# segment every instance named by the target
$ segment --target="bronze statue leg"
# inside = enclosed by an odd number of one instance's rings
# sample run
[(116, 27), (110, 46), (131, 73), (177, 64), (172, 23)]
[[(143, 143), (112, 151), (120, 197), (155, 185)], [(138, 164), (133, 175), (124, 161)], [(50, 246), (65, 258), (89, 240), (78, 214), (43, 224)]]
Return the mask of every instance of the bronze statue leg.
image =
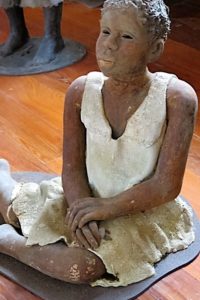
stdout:
[(29, 40), (29, 36), (28, 31), (26, 27), (25, 22), (23, 10), (21, 7), (17, 6), (13, 6), (13, 7), (6, 9), (5, 10), (7, 16), (9, 21), (10, 28), (10, 32), (8, 38), (4, 44), (0, 46), (0, 56), (4, 57), (9, 55), (13, 53), (14, 51), (22, 46)]
[(94, 254), (85, 249), (79, 248), (70, 248), (61, 242), (51, 245), (41, 247), (36, 245), (29, 247), (25, 246), (26, 238), (18, 234), (12, 226), (7, 224), (5, 224), (0, 226), (0, 252), (8, 255), (34, 268), (47, 275), (67, 282), (79, 284), (82, 283), (88, 283), (101, 277), (105, 272), (105, 268), (101, 260)]
[(43, 8), (45, 21), (45, 34), (42, 40), (38, 50), (33, 60), (33, 65), (47, 64), (48, 63), (54, 59), (55, 59), (57, 53), (63, 49), (64, 47), (64, 42), (61, 35), (61, 30), (60, 25), (61, 27), (62, 8), (63, 4), (61, 3), (57, 6)]

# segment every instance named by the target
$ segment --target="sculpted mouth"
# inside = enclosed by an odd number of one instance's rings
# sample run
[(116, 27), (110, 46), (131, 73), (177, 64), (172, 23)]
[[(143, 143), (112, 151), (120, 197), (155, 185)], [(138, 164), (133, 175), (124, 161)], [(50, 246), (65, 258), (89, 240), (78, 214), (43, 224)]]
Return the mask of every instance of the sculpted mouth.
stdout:
[(99, 64), (102, 66), (109, 66), (113, 65), (113, 61), (112, 60), (104, 59), (98, 59)]

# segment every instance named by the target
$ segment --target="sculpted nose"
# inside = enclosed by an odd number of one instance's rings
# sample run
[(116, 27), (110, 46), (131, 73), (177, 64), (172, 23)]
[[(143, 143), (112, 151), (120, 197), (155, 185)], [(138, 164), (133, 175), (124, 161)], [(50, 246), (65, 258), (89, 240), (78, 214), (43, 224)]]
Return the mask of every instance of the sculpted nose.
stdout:
[(119, 45), (118, 46), (118, 42), (117, 38), (110, 36), (108, 37), (107, 38), (105, 42), (105, 46), (109, 49), (113, 50), (117, 50)]

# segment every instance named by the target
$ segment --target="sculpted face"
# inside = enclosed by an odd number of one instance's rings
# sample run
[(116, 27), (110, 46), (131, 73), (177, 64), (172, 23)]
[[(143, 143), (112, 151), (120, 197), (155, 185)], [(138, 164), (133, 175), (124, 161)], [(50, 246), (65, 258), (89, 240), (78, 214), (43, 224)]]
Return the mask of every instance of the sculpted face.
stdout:
[(101, 21), (101, 30), (96, 45), (96, 51), (97, 61), (100, 69), (106, 76), (115, 78), (121, 80), (130, 80), (134, 74), (139, 74), (145, 70), (148, 62), (149, 44), (149, 37), (146, 28), (138, 17), (134, 8), (126, 8), (122, 9), (114, 8), (108, 8), (103, 15)]

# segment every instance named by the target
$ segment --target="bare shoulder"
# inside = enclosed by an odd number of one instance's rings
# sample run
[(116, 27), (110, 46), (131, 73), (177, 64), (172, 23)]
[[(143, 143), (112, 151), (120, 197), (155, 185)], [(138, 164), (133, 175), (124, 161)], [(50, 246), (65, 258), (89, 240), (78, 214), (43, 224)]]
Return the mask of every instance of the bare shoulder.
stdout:
[(82, 98), (85, 86), (86, 78), (86, 76), (81, 76), (74, 80), (69, 87), (67, 92), (66, 94), (65, 101), (65, 105), (73, 105), (73, 104), (77, 105), (81, 105)]
[(197, 110), (198, 105), (198, 101), (197, 96), (193, 88), (187, 82), (180, 80), (177, 78), (173, 78), (170, 82), (168, 87), (167, 94), (167, 103), (168, 113), (169, 113), (173, 114), (178, 113), (178, 115), (186, 116), (190, 116), (190, 118), (195, 118)]

